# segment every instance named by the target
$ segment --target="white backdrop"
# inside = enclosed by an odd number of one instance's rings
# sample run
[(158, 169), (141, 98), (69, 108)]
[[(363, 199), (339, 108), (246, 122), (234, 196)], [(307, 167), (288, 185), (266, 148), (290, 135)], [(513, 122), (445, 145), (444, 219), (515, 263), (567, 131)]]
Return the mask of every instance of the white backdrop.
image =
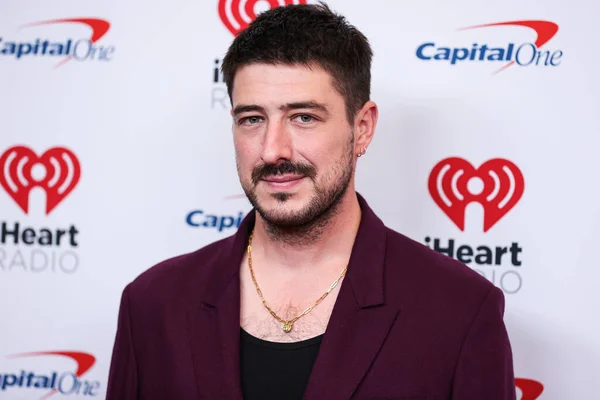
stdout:
[[(234, 232), (240, 216), (251, 210), (237, 179), (225, 87), (215, 70), (234, 36), (237, 1), (224, 1), (224, 22), (218, 11), (218, 0), (153, 2), (135, 0), (126, 2), (22, 1), (0, 2), (0, 292), (0, 399), (104, 398), (121, 289), (137, 275), (162, 259), (198, 248)], [(357, 187), (388, 226), (442, 251), (450, 251), (504, 290), (507, 301), (506, 321), (513, 346), (518, 390), (522, 400), (600, 399), (600, 308), (598, 246), (600, 238), (600, 79), (597, 74), (600, 57), (595, 47), (600, 4), (592, 0), (480, 2), (473, 0), (405, 2), (332, 0), (327, 3), (368, 35), (374, 49), (372, 97), (380, 106), (380, 120), (374, 141), (357, 170)], [(488, 59), (506, 57), (512, 42), (512, 57), (525, 64), (539, 50), (542, 65), (513, 65), (495, 74), (508, 62)], [(424, 56), (449, 53), (467, 60), (420, 60), (417, 49), (428, 42)], [(474, 43), (489, 47), (480, 62), (481, 51), (468, 58)], [(512, 24), (459, 30), (466, 27), (506, 22)], [(530, 44), (538, 40), (546, 42), (539, 49)], [(257, 11), (269, 5), (258, 0)]]

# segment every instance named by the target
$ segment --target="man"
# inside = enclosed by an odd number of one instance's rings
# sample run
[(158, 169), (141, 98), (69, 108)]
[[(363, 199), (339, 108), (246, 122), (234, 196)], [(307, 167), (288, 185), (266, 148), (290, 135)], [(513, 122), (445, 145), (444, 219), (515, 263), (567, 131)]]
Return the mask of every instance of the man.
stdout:
[(355, 190), (354, 174), (358, 158), (364, 155), (374, 135), (379, 111), (370, 98), (370, 70), (372, 53), (366, 37), (324, 5), (299, 5), (276, 8), (263, 13), (231, 44), (222, 66), (232, 104), (233, 134), (239, 180), (254, 209), (246, 217), (235, 235), (211, 244), (195, 252), (167, 260), (142, 274), (124, 289), (108, 385), (108, 400), (267, 399), (346, 400), (350, 399), (505, 400), (516, 399), (511, 349), (503, 321), (504, 303), (502, 292), (469, 268), (387, 228)]

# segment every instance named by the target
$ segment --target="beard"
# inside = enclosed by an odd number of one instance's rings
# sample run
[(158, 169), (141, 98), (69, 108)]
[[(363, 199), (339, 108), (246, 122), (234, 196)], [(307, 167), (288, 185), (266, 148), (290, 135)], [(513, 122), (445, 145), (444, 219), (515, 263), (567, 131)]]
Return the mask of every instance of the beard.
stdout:
[[(353, 172), (354, 137), (353, 133), (342, 154), (335, 163), (331, 171), (318, 182), (318, 172), (314, 166), (306, 163), (295, 163), (287, 160), (277, 164), (261, 164), (253, 169), (250, 183), (242, 183), (242, 187), (249, 201), (263, 219), (271, 236), (278, 238), (288, 237), (286, 241), (290, 241), (290, 236), (314, 236), (319, 234), (331, 218), (335, 215), (339, 205), (350, 184)], [(314, 191), (307, 204), (297, 210), (267, 209), (261, 205), (256, 192), (256, 188), (260, 180), (270, 176), (280, 175), (288, 173), (297, 174), (309, 178), (312, 182)], [(286, 192), (276, 192), (269, 194), (282, 206), (286, 204), (293, 195)]]

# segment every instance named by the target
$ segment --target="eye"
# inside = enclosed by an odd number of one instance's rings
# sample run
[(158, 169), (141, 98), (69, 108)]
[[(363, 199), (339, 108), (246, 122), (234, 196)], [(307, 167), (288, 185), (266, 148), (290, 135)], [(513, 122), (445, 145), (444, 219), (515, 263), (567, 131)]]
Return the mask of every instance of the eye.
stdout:
[(241, 118), (238, 122), (238, 124), (241, 124), (254, 125), (262, 121), (262, 117), (256, 116), (249, 116), (247, 117)]
[(299, 119), (300, 122), (306, 124), (314, 121), (316, 119), (312, 116), (307, 114), (299, 114), (301, 115), (297, 115), (295, 118)]

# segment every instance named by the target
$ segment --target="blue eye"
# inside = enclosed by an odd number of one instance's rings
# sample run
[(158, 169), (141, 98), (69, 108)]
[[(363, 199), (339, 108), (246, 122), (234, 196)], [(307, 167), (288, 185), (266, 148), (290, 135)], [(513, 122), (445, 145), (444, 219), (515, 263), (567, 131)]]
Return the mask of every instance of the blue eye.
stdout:
[(314, 117), (310, 115), (304, 114), (300, 114), (302, 115), (298, 115), (299, 118), (302, 123), (309, 123), (313, 121), (314, 119)]
[(262, 119), (261, 117), (257, 116), (248, 116), (250, 117), (245, 117), (240, 120), (239, 123), (240, 124), (246, 124), (253, 125), (259, 123)]

